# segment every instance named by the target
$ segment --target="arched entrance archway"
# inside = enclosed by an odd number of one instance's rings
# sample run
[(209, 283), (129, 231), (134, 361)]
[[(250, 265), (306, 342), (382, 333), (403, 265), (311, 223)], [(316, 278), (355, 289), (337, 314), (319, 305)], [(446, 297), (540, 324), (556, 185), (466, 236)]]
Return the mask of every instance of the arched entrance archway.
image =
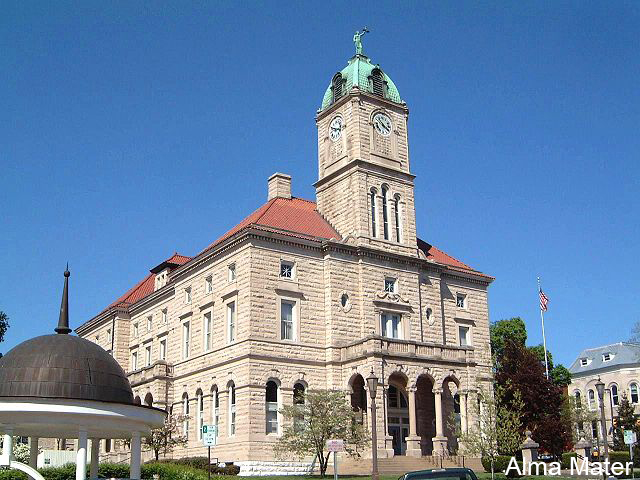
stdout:
[(436, 434), (435, 409), (435, 400), (433, 390), (434, 381), (429, 375), (420, 375), (416, 383), (416, 426), (417, 434), (420, 438), (420, 447), (422, 455), (432, 455), (433, 451), (433, 438)]
[(365, 382), (363, 377), (359, 373), (352, 378), (350, 385), (351, 387), (351, 406), (360, 424), (366, 424), (367, 412), (367, 394), (365, 388)]
[(409, 413), (407, 391), (406, 392), (407, 380), (402, 374), (394, 373), (389, 378), (386, 396), (387, 404), (387, 425), (388, 433), (392, 438), (392, 446), (394, 451), (394, 455), (405, 455), (407, 446), (406, 439), (409, 435)]
[(449, 376), (444, 379), (442, 386), (443, 391), (442, 396), (443, 428), (445, 437), (447, 437), (448, 448), (450, 452), (456, 452), (458, 448), (458, 442), (456, 434), (456, 428), (461, 428), (461, 414), (459, 388), (459, 383), (457, 379), (451, 376)]

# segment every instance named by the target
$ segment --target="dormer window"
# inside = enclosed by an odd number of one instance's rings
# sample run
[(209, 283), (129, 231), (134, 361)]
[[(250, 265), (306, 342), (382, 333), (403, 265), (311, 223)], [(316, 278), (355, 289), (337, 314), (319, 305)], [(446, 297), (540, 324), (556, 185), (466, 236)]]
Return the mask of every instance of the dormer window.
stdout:
[(372, 71), (372, 90), (374, 94), (379, 96), (384, 97), (384, 77), (380, 69), (377, 68)]
[(343, 94), (342, 89), (342, 85), (343, 81), (341, 73), (337, 73), (334, 77), (332, 81), (332, 86), (333, 94), (332, 103), (336, 102), (342, 95)]
[(605, 362), (609, 362), (613, 357), (614, 356), (610, 353), (604, 353), (602, 356), (602, 361)]
[(580, 364), (582, 367), (586, 367), (589, 363), (588, 359), (587, 358), (584, 358), (580, 359)]

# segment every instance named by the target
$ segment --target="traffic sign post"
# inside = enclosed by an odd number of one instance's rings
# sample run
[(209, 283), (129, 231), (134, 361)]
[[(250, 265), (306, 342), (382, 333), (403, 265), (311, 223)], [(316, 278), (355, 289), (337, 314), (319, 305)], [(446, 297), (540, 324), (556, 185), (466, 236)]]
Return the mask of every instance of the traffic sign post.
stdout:
[(208, 452), (208, 479), (211, 480), (211, 446), (216, 445), (217, 439), (217, 425), (202, 425), (202, 440), (204, 445), (207, 446)]
[(326, 441), (326, 447), (328, 452), (333, 452), (334, 466), (334, 480), (338, 479), (337, 457), (337, 453), (345, 450), (344, 440), (340, 439), (332, 439)]
[[(624, 443), (628, 445), (629, 445), (630, 457), (630, 461), (633, 462), (633, 447), (636, 443), (637, 441), (636, 434), (634, 431), (630, 430), (625, 430), (624, 433)], [(632, 468), (632, 479), (636, 478), (635, 477), (633, 467)]]

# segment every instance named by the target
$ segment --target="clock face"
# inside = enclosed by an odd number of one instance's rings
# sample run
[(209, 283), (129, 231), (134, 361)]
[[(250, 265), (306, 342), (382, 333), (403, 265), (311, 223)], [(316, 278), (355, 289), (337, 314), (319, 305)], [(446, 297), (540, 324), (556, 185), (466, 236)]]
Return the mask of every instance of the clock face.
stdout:
[(386, 114), (382, 113), (376, 113), (373, 118), (373, 124), (376, 131), (381, 135), (385, 136), (389, 136), (392, 130), (392, 125), (391, 120)]
[(329, 131), (329, 135), (332, 141), (336, 141), (340, 138), (343, 127), (343, 122), (342, 117), (338, 116), (331, 121)]

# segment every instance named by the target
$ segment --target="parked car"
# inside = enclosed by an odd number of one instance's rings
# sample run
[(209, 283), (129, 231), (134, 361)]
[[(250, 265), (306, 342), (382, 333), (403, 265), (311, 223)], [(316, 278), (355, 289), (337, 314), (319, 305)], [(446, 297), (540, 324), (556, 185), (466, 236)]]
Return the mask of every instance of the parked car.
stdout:
[(434, 469), (415, 471), (406, 473), (397, 480), (474, 480), (478, 480), (475, 474), (471, 469), (465, 468), (444, 468), (442, 469)]

